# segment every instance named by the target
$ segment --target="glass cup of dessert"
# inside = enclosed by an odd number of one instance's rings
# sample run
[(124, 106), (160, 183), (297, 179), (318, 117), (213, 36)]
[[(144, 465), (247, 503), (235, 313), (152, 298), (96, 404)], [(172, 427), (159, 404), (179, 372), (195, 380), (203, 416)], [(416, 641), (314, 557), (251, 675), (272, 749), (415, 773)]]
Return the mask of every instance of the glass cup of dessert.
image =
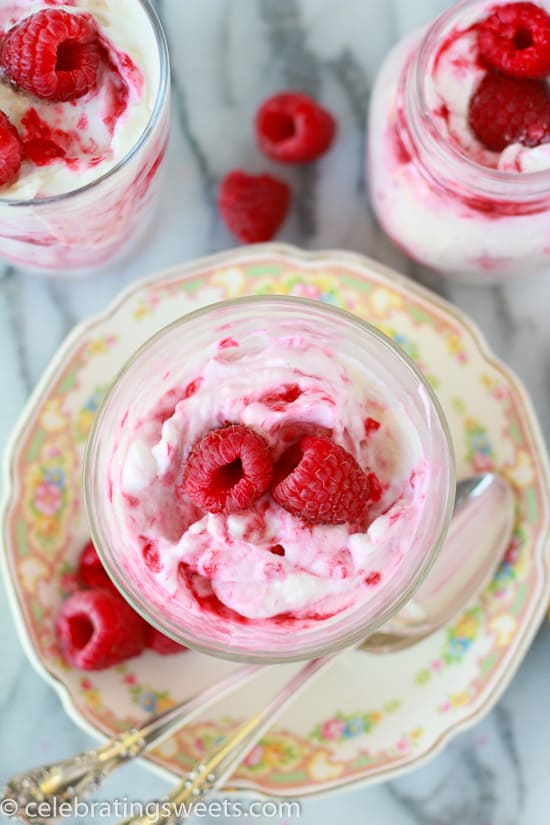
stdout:
[[(97, 268), (128, 251), (151, 220), (160, 188), (159, 170), (166, 150), (169, 128), (169, 60), (166, 40), (159, 20), (148, 0), (78, 0), (61, 8), (40, 0), (30, 3), (19, 0), (0, 9), (0, 27), (4, 35), (0, 49), (0, 256), (17, 265), (61, 276)], [(21, 55), (31, 53), (33, 60), (23, 60)]]
[(547, 268), (550, 263), (550, 7), (549, 1), (462, 0), (443, 13), (431, 26), (404, 39), (388, 55), (378, 75), (371, 100), (367, 172), (373, 205), (383, 229), (410, 257), (448, 276), (475, 282), (497, 282), (512, 277), (529, 275)]
[(135, 353), (118, 377), (98, 412), (86, 451), (84, 478), (86, 506), (94, 544), (111, 578), (133, 608), (160, 631), (183, 644), (227, 659), (278, 662), (313, 658), (358, 642), (384, 624), (412, 595), (436, 557), (447, 530), (454, 502), (455, 476), (453, 452), (445, 417), (428, 383), (400, 348), (369, 324), (348, 313), (314, 301), (278, 296), (259, 296), (222, 302), (193, 312), (163, 329)]

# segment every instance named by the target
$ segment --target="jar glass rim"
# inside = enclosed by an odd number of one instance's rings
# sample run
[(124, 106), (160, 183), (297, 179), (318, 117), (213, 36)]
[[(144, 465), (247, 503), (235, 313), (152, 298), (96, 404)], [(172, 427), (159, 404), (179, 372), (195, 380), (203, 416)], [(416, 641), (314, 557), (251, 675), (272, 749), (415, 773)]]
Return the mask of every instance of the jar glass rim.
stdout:
[[(422, 38), (417, 50), (412, 68), (413, 82), (412, 89), (419, 103), (420, 118), (429, 136), (429, 150), (436, 153), (440, 160), (454, 168), (457, 177), (467, 176), (469, 186), (483, 194), (502, 196), (504, 189), (506, 196), (542, 197), (550, 197), (550, 168), (536, 171), (519, 173), (493, 169), (475, 161), (449, 143), (439, 129), (432, 118), (426, 92), (426, 80), (429, 76), (431, 58), (449, 29), (458, 23), (468, 10), (486, 4), (488, 0), (459, 0), (435, 19)], [(504, 4), (515, 0), (499, 0)], [(421, 137), (416, 133), (415, 138)], [(515, 192), (511, 192), (512, 186)]]
[[(424, 579), (438, 555), (446, 535), (453, 511), (456, 473), (454, 454), (448, 423), (437, 396), (424, 375), (400, 347), (370, 323), (348, 311), (310, 299), (291, 296), (269, 295), (257, 295), (226, 300), (197, 309), (165, 326), (143, 344), (128, 360), (112, 385), (95, 417), (86, 447), (84, 461), (84, 497), (92, 539), (108, 572), (133, 608), (158, 630), (181, 644), (187, 644), (204, 653), (238, 661), (255, 661), (265, 663), (289, 662), (328, 654), (347, 646), (356, 644), (376, 631), (409, 601), (414, 592)], [(216, 643), (209, 644), (188, 632), (179, 635), (178, 630), (167, 621), (162, 622), (143, 596), (129, 581), (123, 570), (106, 547), (95, 506), (93, 484), (93, 472), (100, 438), (101, 422), (120, 383), (147, 350), (163, 337), (176, 329), (215, 311), (260, 306), (267, 304), (327, 312), (344, 323), (352, 324), (371, 336), (400, 359), (422, 386), (447, 445), (446, 480), (448, 487), (446, 499), (440, 515), (439, 530), (428, 553), (422, 558), (406, 586), (370, 624), (354, 625), (354, 630), (345, 632), (335, 641), (323, 644), (315, 638), (308, 639), (310, 645), (296, 653), (288, 650), (284, 653), (246, 652)]]
[(93, 189), (115, 175), (129, 163), (147, 141), (160, 117), (168, 94), (170, 73), (169, 64), (169, 50), (165, 32), (159, 17), (150, 0), (135, 0), (143, 9), (148, 18), (154, 33), (159, 55), (159, 81), (154, 106), (146, 126), (138, 139), (126, 154), (111, 168), (99, 177), (80, 187), (61, 193), (42, 198), (28, 199), (20, 199), (0, 197), (0, 204), (10, 207), (19, 208), (31, 207), (35, 209), (45, 206), (69, 200)]

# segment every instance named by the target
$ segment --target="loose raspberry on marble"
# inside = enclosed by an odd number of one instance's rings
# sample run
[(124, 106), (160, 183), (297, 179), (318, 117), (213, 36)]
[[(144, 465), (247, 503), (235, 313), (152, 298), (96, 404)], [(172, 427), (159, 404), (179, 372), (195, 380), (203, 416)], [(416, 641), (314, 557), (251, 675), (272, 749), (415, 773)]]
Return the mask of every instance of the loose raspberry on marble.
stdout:
[(74, 593), (64, 602), (56, 622), (56, 635), (66, 661), (74, 667), (85, 670), (100, 670), (114, 665), (140, 654), (145, 647), (149, 631), (149, 627), (118, 593), (105, 589), (95, 588)]
[(275, 466), (272, 494), (276, 502), (289, 512), (307, 521), (316, 523), (335, 524), (350, 522), (361, 522), (372, 499), (369, 478), (350, 453), (329, 438), (306, 436), (286, 451)]
[(188, 648), (180, 644), (162, 633), (153, 627), (150, 627), (147, 636), (146, 647), (153, 650), (161, 655), (172, 655), (184, 652), (188, 650)]
[(228, 425), (210, 431), (194, 446), (186, 462), (178, 491), (181, 496), (187, 496), (194, 504), (211, 513), (233, 513), (246, 509), (269, 488), (273, 472), (272, 461), (268, 445), (262, 437), (251, 429), (243, 425)]
[(219, 196), (219, 206), (220, 212), (229, 230), (240, 240), (245, 243), (255, 243), (269, 241), (276, 233), (286, 218), (290, 204), (291, 196), (290, 189), (284, 181), (269, 175), (250, 175), (238, 169), (228, 173), (221, 182)]
[(111, 589), (117, 592), (115, 586), (108, 575), (96, 551), (94, 544), (90, 541), (83, 549), (80, 556), (78, 568), (78, 577), (83, 586), (94, 588)]
[(336, 124), (332, 115), (309, 96), (298, 92), (289, 91), (276, 94), (264, 101), (257, 113), (255, 123), (256, 135), (259, 146), (268, 157), (281, 162), (296, 164), (311, 162), (327, 151), (333, 142), (336, 131)]
[(532, 148), (550, 141), (550, 92), (546, 83), (542, 81), (506, 77), (496, 73), (489, 73), (483, 79), (470, 101), (468, 117), (470, 127), (480, 142), (488, 149), (495, 152), (501, 152), (509, 145), (516, 143)]
[(70, 13), (61, 9), (43, 9), (29, 16), (8, 30), (0, 45), (0, 61), (5, 77), (23, 91), (42, 99), (53, 101), (71, 101), (84, 95), (96, 85), (101, 56), (97, 26), (92, 15), (85, 13)]
[(531, 2), (516, 2), (496, 7), (486, 20), (479, 25), (478, 36), (478, 48), (480, 56), (490, 65), (506, 75), (511, 77), (536, 79), (545, 77), (550, 71), (550, 17), (545, 10)]
[(5, 113), (0, 110), (0, 186), (12, 182), (17, 176), (23, 160), (23, 149), (21, 140), (17, 131)]

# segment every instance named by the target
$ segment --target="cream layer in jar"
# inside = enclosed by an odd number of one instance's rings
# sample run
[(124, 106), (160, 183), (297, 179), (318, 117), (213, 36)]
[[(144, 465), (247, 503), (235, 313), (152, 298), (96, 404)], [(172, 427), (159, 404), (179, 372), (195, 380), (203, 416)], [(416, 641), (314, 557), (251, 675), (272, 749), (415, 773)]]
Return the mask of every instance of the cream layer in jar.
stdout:
[(477, 281), (497, 281), (510, 277), (529, 275), (546, 267), (550, 257), (550, 143), (531, 147), (514, 142), (498, 152), (488, 150), (476, 136), (469, 122), (470, 101), (490, 68), (479, 58), (478, 27), (500, 4), (493, 2), (462, 2), (447, 12), (428, 30), (414, 33), (396, 46), (388, 56), (377, 77), (370, 108), (368, 174), (372, 199), (379, 220), (394, 241), (415, 259), (449, 276)]
[[(118, 563), (134, 581), (138, 579), (145, 598), (167, 613), (184, 611), (219, 616), (222, 635), (231, 624), (253, 623), (264, 628), (272, 623), (302, 630), (368, 600), (394, 576), (415, 537), (425, 506), (431, 470), (418, 435), (404, 405), (391, 399), (373, 371), (362, 360), (336, 353), (321, 335), (311, 330), (278, 336), (267, 332), (248, 341), (221, 337), (189, 365), (184, 379), (174, 384), (170, 369), (162, 378), (166, 389), (161, 399), (128, 430), (124, 415), (109, 466), (109, 495), (116, 524)], [(382, 498), (371, 507), (362, 533), (345, 524), (310, 524), (280, 507), (268, 492), (243, 512), (228, 514), (205, 513), (177, 494), (177, 483), (191, 448), (205, 433), (228, 422), (247, 425), (266, 440), (275, 462), (290, 444), (304, 434), (324, 434), (350, 452), (363, 469), (374, 471), (382, 484)]]
[(32, 0), (3, 3), (0, 9), (0, 28), (4, 33), (37, 11), (59, 9), (69, 14), (91, 14), (97, 27), (101, 56), (96, 86), (80, 98), (62, 103), (41, 99), (21, 91), (5, 79), (0, 82), (0, 108), (17, 128), (24, 145), (24, 159), (18, 178), (0, 188), (0, 253), (17, 264), (61, 273), (102, 264), (122, 251), (148, 216), (156, 190), (157, 171), (166, 147), (168, 119), (163, 39), (147, 5), (137, 0), (75, 0), (63, 2)]

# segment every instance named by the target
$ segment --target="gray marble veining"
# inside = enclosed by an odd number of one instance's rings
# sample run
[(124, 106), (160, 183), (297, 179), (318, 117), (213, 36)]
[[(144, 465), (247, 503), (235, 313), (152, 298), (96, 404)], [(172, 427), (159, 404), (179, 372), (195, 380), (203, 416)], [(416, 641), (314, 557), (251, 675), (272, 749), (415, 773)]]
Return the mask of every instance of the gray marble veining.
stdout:
[[(126, 284), (153, 271), (230, 246), (233, 242), (218, 218), (215, 201), (218, 180), (231, 167), (278, 172), (292, 184), (296, 202), (280, 238), (309, 248), (340, 247), (366, 253), (418, 279), (458, 305), (477, 321), (495, 352), (516, 370), (531, 394), (547, 439), (550, 435), (550, 276), (500, 287), (473, 287), (444, 282), (406, 259), (382, 234), (373, 221), (364, 184), (365, 122), (370, 88), (377, 68), (392, 42), (448, 5), (444, 0), (217, 0), (185, 3), (181, 0), (155, 0), (170, 39), (174, 80), (173, 125), (164, 195), (153, 229), (132, 259), (90, 279), (69, 282), (44, 280), (8, 266), (0, 267), (0, 360), (3, 382), (0, 422), (0, 442), (4, 444), (27, 398), (62, 339), (77, 321), (103, 308)], [(434, 761), (397, 781), (305, 803), (299, 822), (325, 824), (339, 819), (369, 825), (550, 825), (547, 796), (550, 779), (550, 733), (549, 690), (550, 628), (543, 628), (513, 682), (493, 712), (478, 726), (454, 739)], [(66, 716), (56, 695), (32, 670), (17, 639), (4, 596), (0, 600), (0, 644), (4, 655), (0, 687), (0, 780), (32, 764), (60, 757), (92, 743)], [(261, 156), (254, 144), (251, 122), (258, 103), (272, 91), (296, 86), (320, 97), (337, 116), (339, 139), (330, 154), (310, 169), (281, 169)], [(144, 800), (166, 790), (166, 782), (135, 765), (111, 780), (102, 793), (103, 800), (131, 792)]]

